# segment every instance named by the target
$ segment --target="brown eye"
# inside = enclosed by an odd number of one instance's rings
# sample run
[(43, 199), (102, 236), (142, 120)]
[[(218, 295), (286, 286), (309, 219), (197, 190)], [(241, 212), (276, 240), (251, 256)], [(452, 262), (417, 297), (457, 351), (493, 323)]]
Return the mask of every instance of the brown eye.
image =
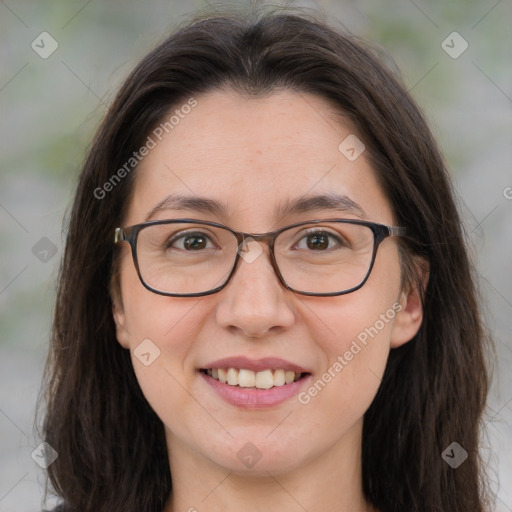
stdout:
[[(181, 250), (190, 251), (197, 251), (208, 248), (207, 245), (210, 238), (203, 233), (198, 232), (194, 233), (187, 233), (176, 236), (169, 240), (165, 247), (169, 249), (176, 248)], [(176, 242), (182, 241), (182, 243), (176, 246)]]
[[(314, 231), (307, 234), (298, 242), (297, 247), (299, 249), (307, 249), (313, 251), (317, 251), (321, 252), (336, 246), (341, 246), (345, 245), (341, 239), (337, 236), (332, 233), (325, 231)], [(307, 240), (306, 241), (304, 246), (303, 240)]]
[(307, 237), (307, 245), (309, 249), (324, 249), (328, 248), (329, 244), (329, 237), (324, 233), (316, 233)]

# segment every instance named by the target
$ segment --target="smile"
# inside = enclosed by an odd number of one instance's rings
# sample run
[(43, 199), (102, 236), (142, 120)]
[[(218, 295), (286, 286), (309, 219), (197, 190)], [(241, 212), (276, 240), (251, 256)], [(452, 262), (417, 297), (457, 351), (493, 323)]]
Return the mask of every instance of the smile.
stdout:
[(276, 370), (268, 369), (256, 372), (248, 369), (224, 368), (214, 368), (212, 369), (205, 369), (201, 371), (214, 379), (230, 386), (242, 388), (249, 388), (265, 390), (290, 384), (300, 379), (307, 374), (281, 369)]

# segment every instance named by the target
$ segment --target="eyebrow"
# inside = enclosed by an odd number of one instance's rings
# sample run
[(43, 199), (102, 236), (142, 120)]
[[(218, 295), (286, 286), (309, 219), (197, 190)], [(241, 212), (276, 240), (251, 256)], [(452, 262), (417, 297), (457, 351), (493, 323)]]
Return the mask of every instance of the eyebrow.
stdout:
[[(275, 217), (284, 217), (288, 215), (304, 213), (321, 210), (330, 210), (342, 213), (354, 215), (363, 219), (367, 219), (367, 215), (362, 207), (347, 196), (334, 193), (324, 193), (326, 194), (311, 195), (303, 196), (293, 200), (288, 199), (278, 206), (275, 211)], [(145, 220), (148, 221), (157, 213), (164, 210), (186, 210), (208, 214), (212, 214), (218, 217), (227, 217), (229, 208), (227, 204), (208, 197), (194, 196), (189, 196), (177, 194), (172, 194), (166, 197), (148, 212)]]
[(332, 210), (342, 213), (355, 215), (363, 219), (367, 219), (367, 215), (361, 206), (347, 196), (331, 192), (317, 195), (302, 196), (294, 200), (286, 200), (276, 211), (276, 216), (283, 216), (319, 210)]

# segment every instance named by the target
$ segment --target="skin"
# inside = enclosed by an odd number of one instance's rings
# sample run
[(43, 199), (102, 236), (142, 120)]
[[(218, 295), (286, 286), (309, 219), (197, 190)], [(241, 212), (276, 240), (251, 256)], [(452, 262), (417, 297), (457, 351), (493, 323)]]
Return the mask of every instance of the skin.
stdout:
[[(196, 298), (165, 297), (147, 291), (138, 280), (128, 243), (122, 244), (120, 267), (121, 297), (113, 297), (118, 343), (131, 351), (134, 368), (143, 393), (165, 425), (173, 488), (164, 512), (201, 511), (373, 511), (363, 499), (361, 477), (362, 417), (376, 395), (390, 350), (411, 340), (421, 325), (422, 311), (417, 289), (401, 290), (397, 241), (389, 237), (382, 242), (369, 281), (357, 292), (335, 297), (312, 297), (295, 294), (282, 286), (272, 270), (266, 245), (253, 263), (241, 262), (231, 282), (220, 293)], [(173, 128), (143, 160), (137, 172), (134, 191), (122, 227), (144, 222), (147, 213), (170, 192), (206, 196), (228, 203), (229, 213), (224, 219), (200, 212), (167, 210), (157, 213), (153, 219), (194, 218), (219, 222), (244, 232), (259, 233), (304, 220), (327, 218), (358, 218), (352, 214), (321, 210), (280, 218), (274, 216), (274, 207), (281, 202), (308, 194), (334, 191), (347, 196), (360, 205), (372, 221), (395, 226), (392, 207), (379, 186), (364, 154), (351, 163), (338, 149), (339, 143), (352, 132), (348, 122), (341, 123), (332, 104), (314, 95), (279, 90), (264, 98), (247, 99), (227, 89), (196, 97), (198, 105)], [(225, 403), (203, 380), (196, 370), (217, 358), (240, 355), (256, 358), (270, 356), (285, 358), (310, 370), (315, 381), (351, 346), (352, 341), (398, 301), (402, 309), (308, 404), (302, 404), (294, 397), (275, 407), (250, 412)], [(132, 353), (146, 337), (158, 347), (161, 355), (145, 367)], [(247, 442), (252, 442), (263, 456), (252, 468), (247, 468), (236, 455)]]

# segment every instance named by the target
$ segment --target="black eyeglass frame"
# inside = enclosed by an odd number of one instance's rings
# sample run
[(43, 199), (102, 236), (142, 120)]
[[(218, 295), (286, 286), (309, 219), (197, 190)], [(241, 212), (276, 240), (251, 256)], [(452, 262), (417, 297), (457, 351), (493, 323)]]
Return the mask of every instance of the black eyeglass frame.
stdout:
[[(298, 222), (270, 232), (262, 233), (247, 233), (234, 230), (222, 224), (210, 221), (202, 221), (194, 219), (170, 219), (149, 221), (124, 228), (116, 227), (114, 237), (114, 243), (128, 242), (131, 247), (132, 256), (138, 276), (143, 286), (150, 291), (163, 296), (184, 297), (195, 297), (211, 295), (220, 291), (227, 286), (236, 271), (240, 257), (240, 250), (237, 251), (233, 267), (231, 271), (223, 284), (209, 291), (181, 294), (160, 291), (148, 285), (144, 280), (140, 271), (136, 249), (138, 234), (144, 228), (155, 225), (177, 223), (206, 225), (224, 229), (232, 233), (237, 239), (238, 249), (248, 237), (260, 242), (268, 243), (271, 263), (275, 273), (281, 283), (286, 289), (299, 294), (309, 296), (338, 296), (353, 292), (361, 288), (367, 281), (373, 268), (378, 248), (381, 242), (386, 238), (392, 236), (401, 237), (406, 235), (406, 227), (389, 226), (379, 223), (354, 219), (347, 219), (331, 218)], [(275, 240), (279, 234), (286, 230), (304, 225), (318, 224), (327, 222), (345, 223), (366, 226), (372, 230), (374, 238), (374, 243), (371, 262), (368, 270), (361, 283), (354, 287), (340, 292), (315, 293), (298, 290), (288, 285), (282, 276), (276, 261), (274, 251)]]

